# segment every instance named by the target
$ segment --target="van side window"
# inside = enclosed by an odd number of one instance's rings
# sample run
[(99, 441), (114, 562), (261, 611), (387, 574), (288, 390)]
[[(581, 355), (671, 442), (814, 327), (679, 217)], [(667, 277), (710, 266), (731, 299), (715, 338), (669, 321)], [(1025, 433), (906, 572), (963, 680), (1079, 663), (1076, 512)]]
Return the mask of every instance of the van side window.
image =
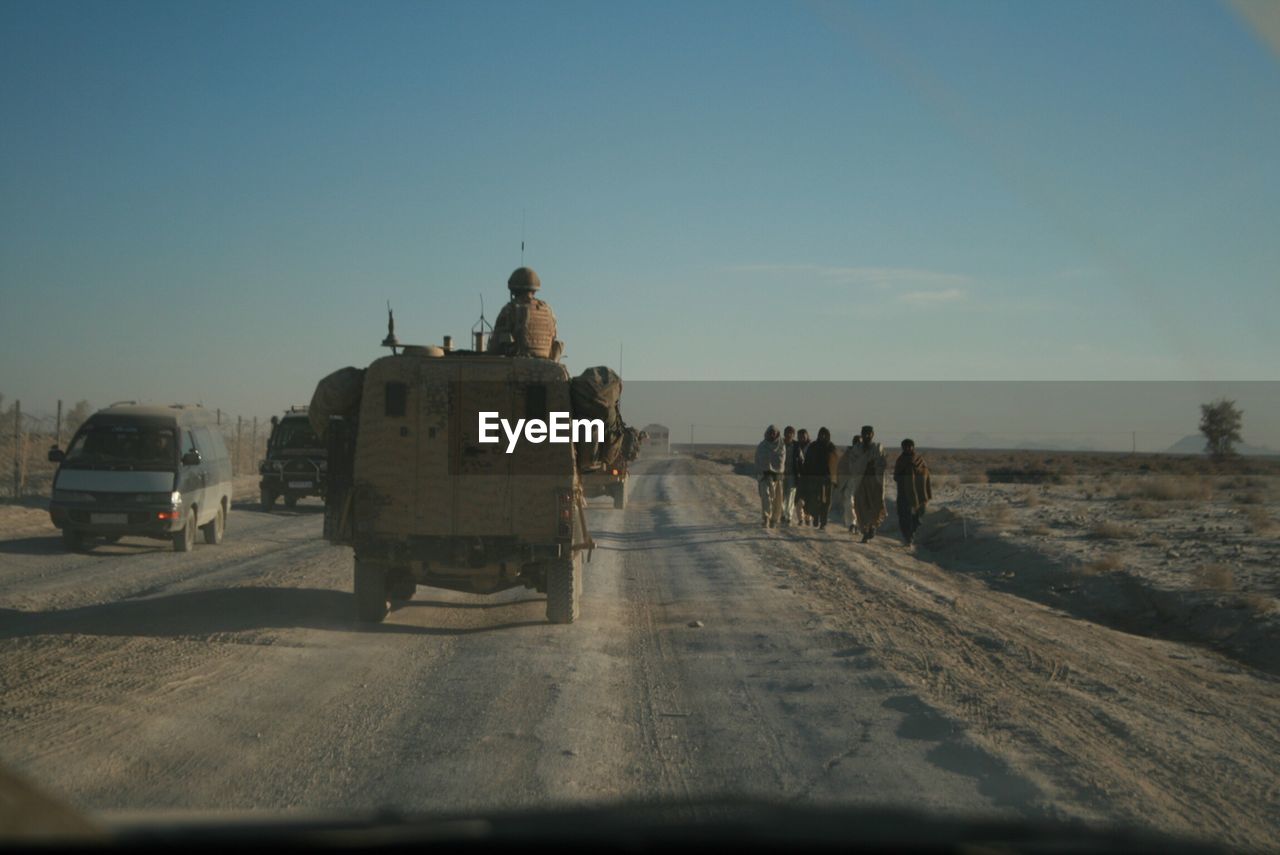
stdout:
[(201, 427), (196, 429), (202, 455), (210, 459), (224, 460), (230, 457), (220, 431), (213, 427)]
[(385, 415), (389, 417), (402, 417), (406, 415), (408, 386), (404, 383), (390, 382), (385, 385)]

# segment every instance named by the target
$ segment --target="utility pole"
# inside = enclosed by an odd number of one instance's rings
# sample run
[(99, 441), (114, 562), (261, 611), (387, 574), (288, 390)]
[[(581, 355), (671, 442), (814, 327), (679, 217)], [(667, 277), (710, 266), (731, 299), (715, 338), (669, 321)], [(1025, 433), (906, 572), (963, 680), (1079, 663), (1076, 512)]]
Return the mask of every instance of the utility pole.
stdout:
[(242, 416), (237, 416), (235, 451), (235, 465), (233, 470), (233, 474), (239, 474), (241, 467), (241, 447), (242, 425)]
[(61, 442), (61, 434), (63, 407), (63, 403), (60, 398), (57, 402), (57, 410), (55, 436), (55, 446), (60, 446)]
[(695, 425), (692, 422), (690, 425), (690, 446), (694, 446)]
[(1136, 431), (1132, 431), (1132, 454), (1136, 455)]
[(251, 456), (250, 465), (251, 469), (258, 455), (257, 437), (258, 425), (258, 418), (255, 416), (252, 423)]
[(216, 410), (216, 424), (221, 426), (221, 412), (220, 408)]

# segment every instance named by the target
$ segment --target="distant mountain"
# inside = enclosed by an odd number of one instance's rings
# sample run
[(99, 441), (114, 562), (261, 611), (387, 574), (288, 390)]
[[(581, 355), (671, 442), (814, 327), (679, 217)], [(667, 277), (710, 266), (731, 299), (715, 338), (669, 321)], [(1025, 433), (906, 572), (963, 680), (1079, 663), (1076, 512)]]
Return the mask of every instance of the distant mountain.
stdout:
[[(1183, 438), (1168, 448), (1165, 453), (1176, 454), (1203, 454), (1205, 450), (1205, 438), (1200, 434), (1192, 434)], [(1237, 453), (1248, 456), (1273, 456), (1280, 455), (1280, 452), (1265, 446), (1258, 446), (1242, 443), (1236, 446)]]

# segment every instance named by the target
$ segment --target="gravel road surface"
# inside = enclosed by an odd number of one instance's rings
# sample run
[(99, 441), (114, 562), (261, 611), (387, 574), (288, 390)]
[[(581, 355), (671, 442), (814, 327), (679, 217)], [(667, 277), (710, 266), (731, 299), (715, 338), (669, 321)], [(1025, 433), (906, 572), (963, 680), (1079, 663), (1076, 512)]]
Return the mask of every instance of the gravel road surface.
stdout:
[(638, 463), (625, 512), (594, 502), (588, 516), (598, 546), (587, 568), (582, 618), (570, 627), (545, 624), (543, 596), (525, 590), (485, 598), (423, 588), (376, 628), (354, 625), (350, 595), (351, 552), (321, 540), (321, 507), (312, 501), (269, 515), (243, 504), (231, 512), (225, 543), (175, 555), (167, 544), (139, 539), (67, 555), (51, 526), (0, 530), (0, 759), (73, 804), (101, 815), (158, 808), (464, 811), (619, 800), (744, 795), (789, 801), (885, 804), (949, 812), (1105, 819), (1258, 846), (1276, 840), (1280, 711), (1276, 680), (1200, 649), (1121, 633), (986, 587), (981, 580), (944, 570), (886, 538), (859, 546), (844, 532), (756, 527), (753, 481), (710, 462), (673, 458)]

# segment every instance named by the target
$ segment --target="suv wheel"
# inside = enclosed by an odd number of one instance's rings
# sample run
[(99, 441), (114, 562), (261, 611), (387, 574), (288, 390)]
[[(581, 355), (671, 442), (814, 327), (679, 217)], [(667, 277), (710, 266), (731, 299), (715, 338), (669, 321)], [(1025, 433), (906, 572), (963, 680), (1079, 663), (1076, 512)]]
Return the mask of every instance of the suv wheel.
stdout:
[(286, 495), (284, 498), (284, 504), (286, 508), (293, 509), (296, 507), (299, 497), (296, 495)]
[(214, 519), (201, 528), (206, 543), (214, 545), (222, 543), (225, 529), (225, 509), (220, 505)]
[(570, 624), (579, 616), (582, 591), (582, 563), (580, 554), (570, 558), (555, 559), (548, 564), (546, 572), (547, 599), (546, 614), (549, 622), (559, 624)]
[(270, 490), (263, 488), (260, 492), (261, 509), (265, 512), (270, 513), (276, 497)]
[(66, 550), (77, 552), (84, 551), (85, 545), (85, 541), (83, 535), (78, 531), (67, 528), (63, 528), (61, 534), (62, 542)]
[(353, 585), (357, 619), (362, 622), (378, 623), (384, 620), (389, 610), (386, 572), (384, 568), (356, 558), (354, 565), (354, 574)]
[(196, 539), (196, 523), (195, 508), (188, 512), (186, 523), (181, 531), (172, 534), (174, 552), (190, 552), (194, 547)]

